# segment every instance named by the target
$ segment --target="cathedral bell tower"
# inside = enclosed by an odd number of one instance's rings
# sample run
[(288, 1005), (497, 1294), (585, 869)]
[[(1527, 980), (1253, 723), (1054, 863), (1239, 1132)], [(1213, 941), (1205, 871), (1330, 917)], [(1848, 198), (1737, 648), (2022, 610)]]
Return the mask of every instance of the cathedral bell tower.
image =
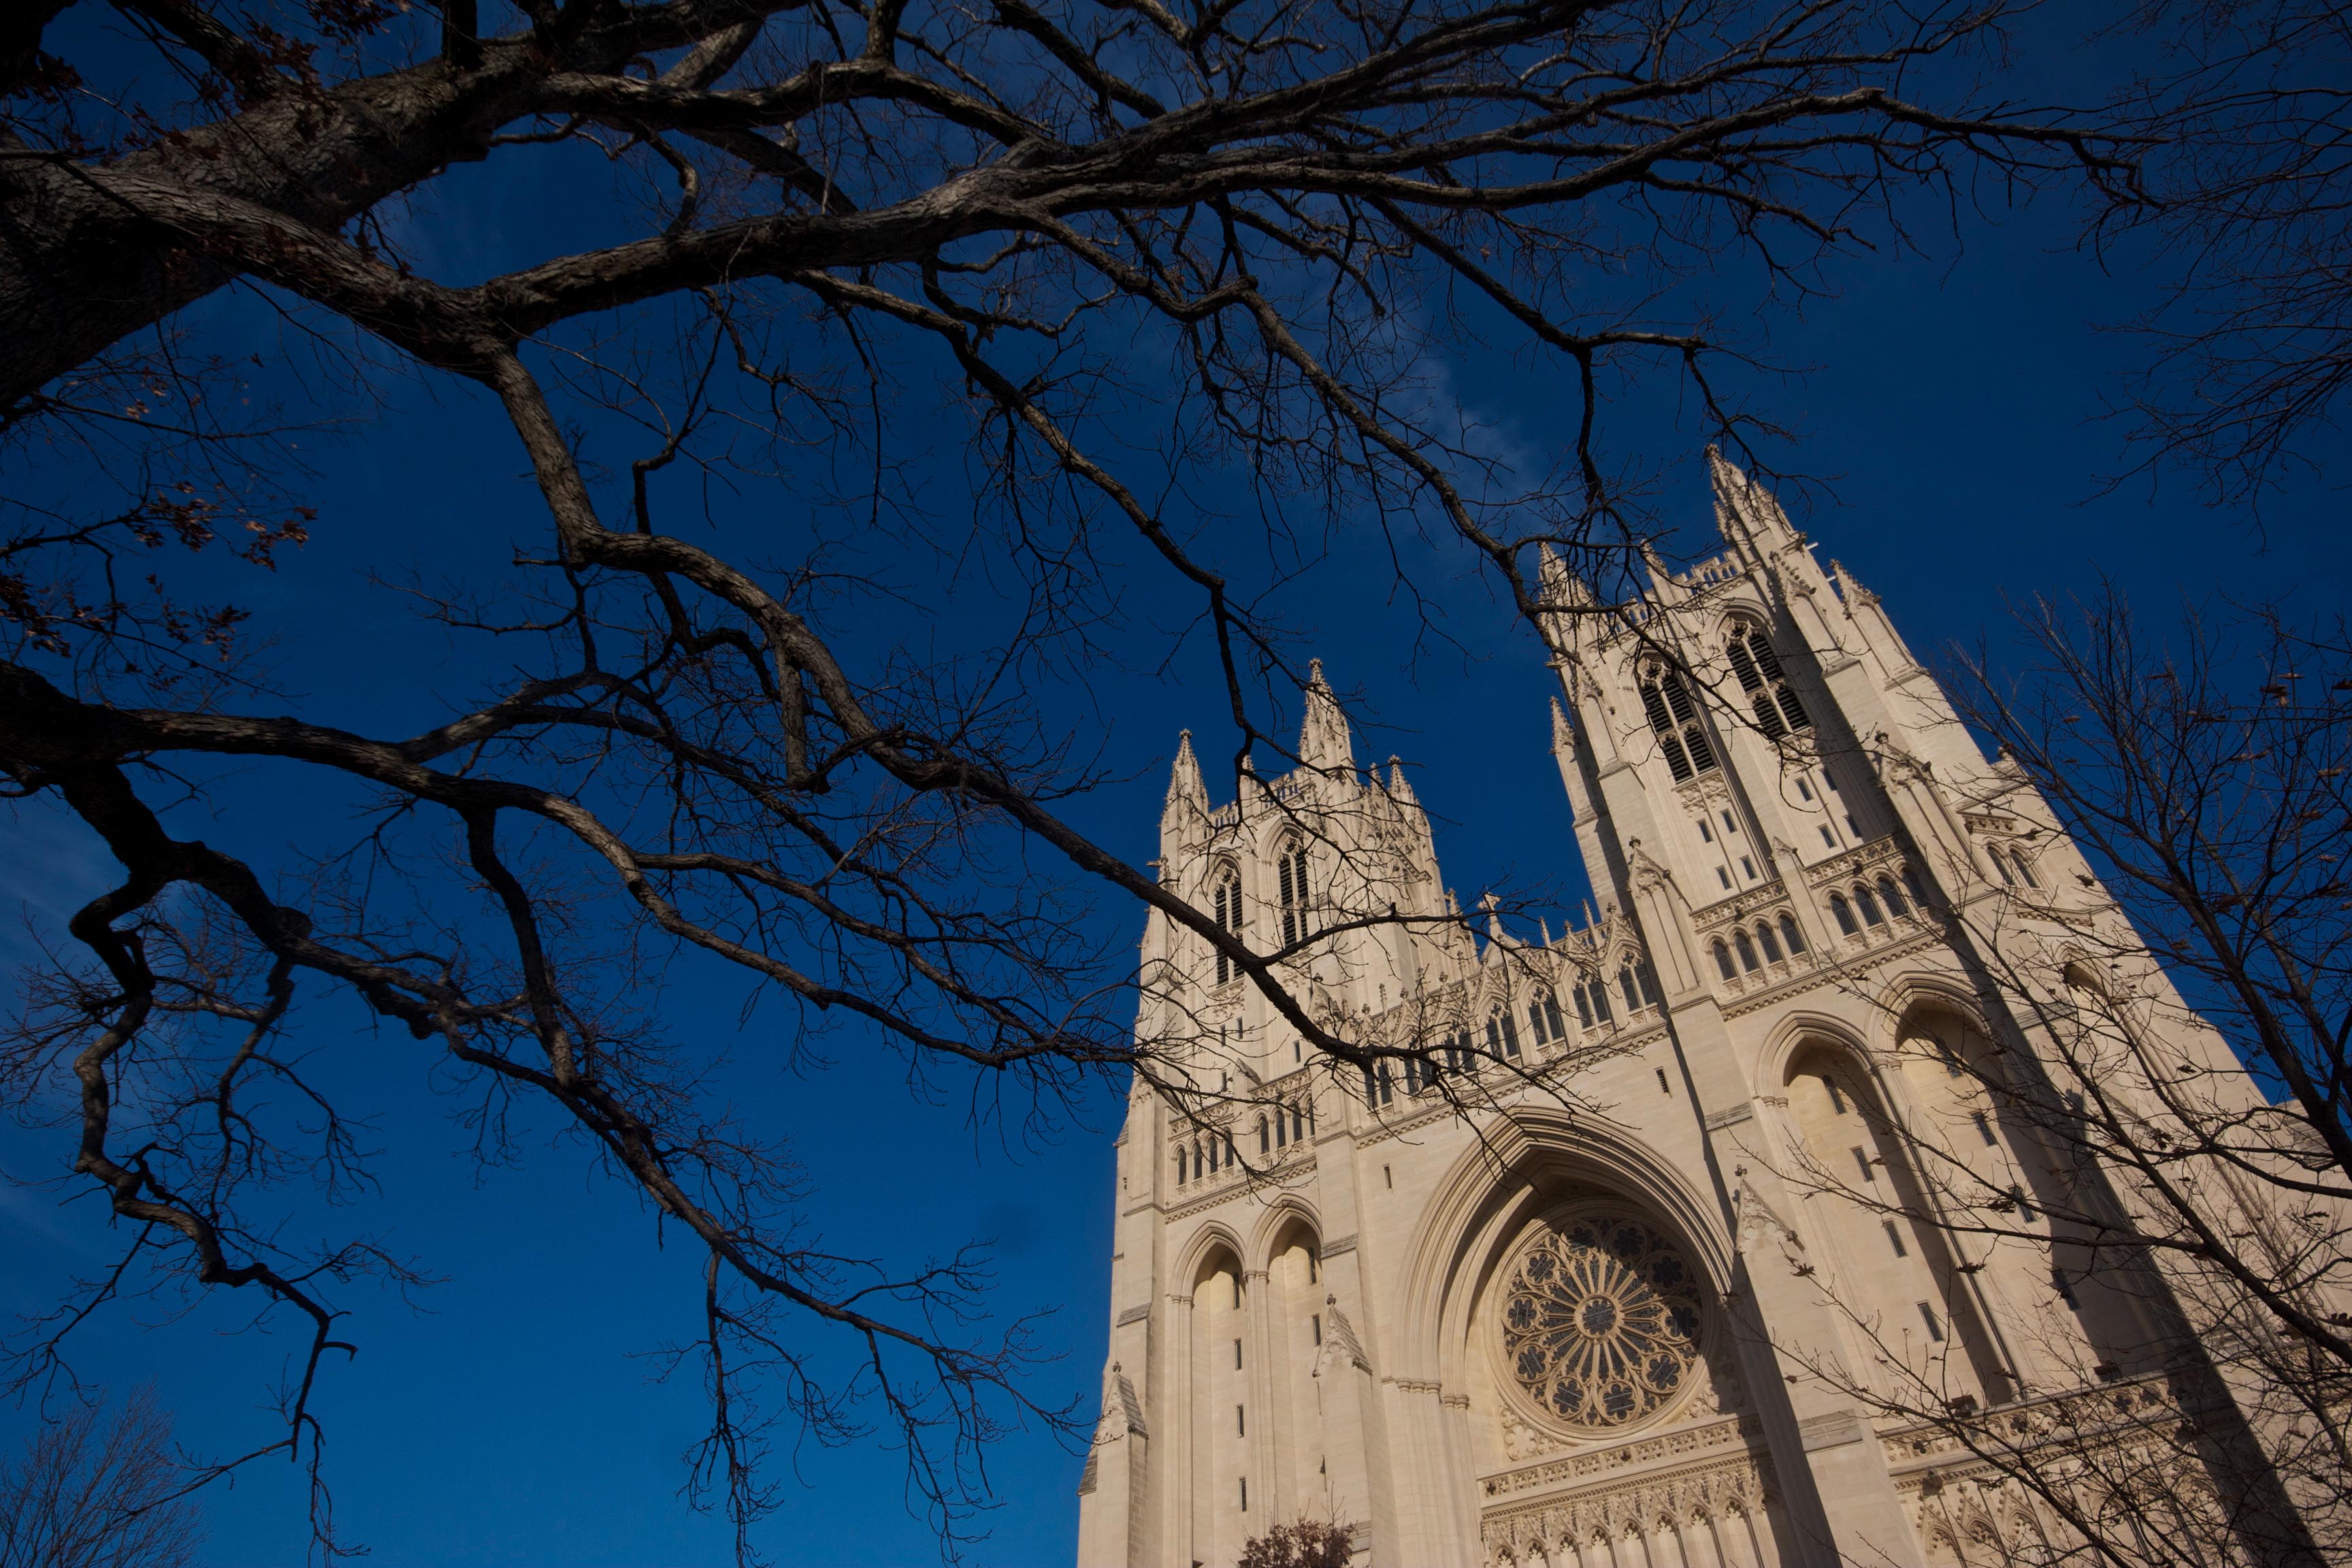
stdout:
[[(1349, 1531), (1358, 1563), (1390, 1568), (1768, 1568), (1959, 1562), (1950, 1456), (1892, 1417), (1877, 1390), (1932, 1386), (1944, 1408), (1992, 1415), (2089, 1386), (2159, 1388), (2179, 1352), (2147, 1300), (2075, 1265), (2061, 1228), (1979, 1240), (1924, 1220), (1923, 1159), (1962, 1161), (2011, 1215), (2046, 1214), (2052, 1157), (1984, 1097), (1989, 1076), (2053, 1056), (2039, 1010), (2003, 997), (1988, 960), (2058, 952), (2068, 922), (2105, 895), (2035, 793), (1979, 752), (1874, 596), (1832, 562), (1825, 570), (1772, 496), (1709, 449), (1720, 553), (1677, 574), (1653, 559), (1649, 591), (1632, 605), (1604, 606), (1555, 559), (1543, 566), (1544, 632), (1559, 682), (1549, 731), (1598, 915), (1558, 935), (1465, 921), (1441, 879), (1428, 819), (1396, 762), (1365, 771), (1318, 665), (1306, 688), (1298, 767), (1270, 781), (1240, 768), (1234, 800), (1213, 801), (1189, 734), (1181, 740), (1161, 818), (1160, 879), (1277, 971), (1322, 1026), (1364, 1048), (1361, 1063), (1320, 1058), (1223, 952), (1151, 915), (1140, 944), (1139, 1073), (1118, 1144), (1109, 1337), (1100, 1420), (1080, 1486), (1082, 1568), (1227, 1568), (1272, 1525), (1311, 1517)], [(2244, 1075), (2215, 1037), (2177, 1042), (2211, 1073)]]

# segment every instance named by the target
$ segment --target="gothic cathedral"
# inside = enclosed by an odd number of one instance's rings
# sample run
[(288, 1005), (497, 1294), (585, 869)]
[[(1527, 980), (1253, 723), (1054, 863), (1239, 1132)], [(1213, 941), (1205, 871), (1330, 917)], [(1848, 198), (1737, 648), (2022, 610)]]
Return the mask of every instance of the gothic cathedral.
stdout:
[[(1344, 1064), (1313, 1049), (1209, 942), (1153, 914), (1143, 941), (1139, 1037), (1160, 1065), (1139, 1078), (1118, 1151), (1110, 1340), (1100, 1425), (1081, 1480), (1080, 1568), (1232, 1568), (1252, 1536), (1304, 1516), (1346, 1530), (1358, 1564), (1391, 1568), (1772, 1568), (1967, 1561), (1950, 1480), (1969, 1468), (1942, 1426), (1895, 1420), (1901, 1389), (1931, 1388), (1946, 1411), (2013, 1411), (2085, 1389), (2161, 1397), (2171, 1348), (2146, 1298), (2072, 1266), (2063, 1234), (2029, 1245), (1921, 1223), (1921, 1148), (1943, 1148), (2032, 1219), (2053, 1168), (1959, 1066), (2037, 1048), (2045, 1016), (1993, 981), (2002, 942), (2055, 954), (2067, 908), (2105, 895), (2034, 791), (1978, 750), (1874, 597), (1833, 563), (1824, 571), (1772, 497), (1710, 450), (1720, 554), (1678, 574), (1656, 561), (1641, 603), (1604, 614), (1555, 562), (1547, 564), (1554, 750), (1598, 911), (1582, 930), (1514, 932), (1499, 915), (1464, 921), (1440, 878), (1427, 817), (1399, 768), (1363, 770), (1319, 669), (1307, 689), (1300, 768), (1213, 804), (1187, 737), (1164, 805), (1160, 877), (1258, 953), (1282, 952), (1290, 991), (1367, 1051)], [(2245, 1076), (2215, 1037), (2182, 1042), (2211, 1072)], [(2052, 984), (2088, 984), (2056, 959)]]

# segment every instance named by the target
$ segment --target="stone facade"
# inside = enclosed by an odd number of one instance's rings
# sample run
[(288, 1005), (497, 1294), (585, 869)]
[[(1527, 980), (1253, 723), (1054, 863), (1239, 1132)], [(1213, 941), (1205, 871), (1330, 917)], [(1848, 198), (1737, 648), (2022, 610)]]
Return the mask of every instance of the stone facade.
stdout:
[[(2163, 1405), (2172, 1351), (2143, 1293), (2063, 1271), (2064, 1237), (1974, 1239), (1903, 1216), (1932, 1205), (1916, 1163), (1939, 1148), (2007, 1185), (2026, 1215), (2053, 1167), (1957, 1065), (2038, 1047), (2046, 1016), (1989, 980), (1988, 942), (2065, 984), (2067, 921), (2112, 906), (2034, 792), (1976, 749), (1874, 597), (1833, 563), (1823, 571), (1772, 498), (1710, 452), (1723, 554), (1677, 574), (1653, 562), (1653, 589), (1630, 613), (1601, 614), (1556, 563), (1547, 571), (1555, 750), (1599, 912), (1561, 935), (1462, 920), (1441, 879), (1426, 817), (1399, 767), (1362, 771), (1320, 671), (1307, 689), (1300, 768), (1214, 806), (1187, 739), (1165, 804), (1160, 877), (1262, 953), (1282, 951), (1291, 989), (1334, 1032), (1383, 1051), (1370, 1066), (1318, 1059), (1287, 1019), (1199, 936), (1153, 917), (1143, 939), (1139, 1036), (1163, 1065), (1137, 1089), (1120, 1141), (1104, 1414), (1080, 1488), (1082, 1568), (1229, 1568), (1250, 1536), (1304, 1514), (1348, 1525), (1360, 1563), (1403, 1568), (1732, 1568), (1961, 1561), (1964, 1540), (1948, 1426), (1906, 1427), (1871, 1390), (1932, 1387), (1962, 1416)], [(2210, 1074), (2244, 1076), (2210, 1033), (2179, 1042)], [(2154, 967), (2099, 984), (2163, 986)]]

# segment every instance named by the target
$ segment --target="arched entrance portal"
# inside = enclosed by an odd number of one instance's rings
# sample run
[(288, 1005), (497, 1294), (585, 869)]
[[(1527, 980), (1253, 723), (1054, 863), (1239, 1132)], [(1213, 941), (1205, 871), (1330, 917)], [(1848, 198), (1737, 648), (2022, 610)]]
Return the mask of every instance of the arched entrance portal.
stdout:
[[(1788, 1532), (1734, 1323), (1723, 1304), (1731, 1256), (1727, 1237), (1707, 1229), (1708, 1205), (1632, 1136), (1559, 1118), (1525, 1116), (1461, 1160), (1423, 1215), (1407, 1291), (1417, 1306), (1412, 1337), (1428, 1349), (1425, 1384), (1408, 1368), (1398, 1377), (1400, 1428), (1447, 1434), (1446, 1451), (1408, 1459), (1441, 1470), (1458, 1505), (1415, 1542), (1412, 1520), (1397, 1521), (1407, 1559), (1451, 1563), (1469, 1542), (1484, 1562), (1583, 1568), (1780, 1568)], [(1441, 1408), (1413, 1410), (1416, 1396)]]
[(1773, 1485), (1718, 1295), (1674, 1227), (1624, 1194), (1587, 1185), (1525, 1219), (1506, 1240), (1465, 1322), (1473, 1431), (1479, 1438), (1479, 1532), (1488, 1561), (1565, 1568), (1612, 1568), (1629, 1563), (1667, 1568), (1779, 1568)]

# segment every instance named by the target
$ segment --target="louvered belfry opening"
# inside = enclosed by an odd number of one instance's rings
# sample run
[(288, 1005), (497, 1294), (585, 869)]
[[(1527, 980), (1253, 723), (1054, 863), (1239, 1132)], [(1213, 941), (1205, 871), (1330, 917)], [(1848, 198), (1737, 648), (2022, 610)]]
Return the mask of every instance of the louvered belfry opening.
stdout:
[(1777, 740), (1789, 733), (1809, 729), (1811, 721), (1762, 629), (1744, 625), (1735, 629), (1728, 643), (1728, 657), (1734, 675), (1748, 696), (1759, 727), (1767, 739)]
[(1645, 716), (1658, 739), (1675, 781), (1681, 782), (1717, 768), (1717, 761), (1698, 719), (1696, 707), (1679, 671), (1668, 668), (1653, 670), (1641, 680), (1641, 692)]

